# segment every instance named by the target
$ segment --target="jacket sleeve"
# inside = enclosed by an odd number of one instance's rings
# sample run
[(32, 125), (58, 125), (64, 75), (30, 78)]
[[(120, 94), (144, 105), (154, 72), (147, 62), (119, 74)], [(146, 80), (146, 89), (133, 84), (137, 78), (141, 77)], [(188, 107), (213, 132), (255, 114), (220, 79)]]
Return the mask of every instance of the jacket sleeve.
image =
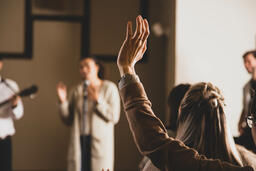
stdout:
[(151, 160), (153, 164), (161, 170), (217, 170), (221, 171), (228, 170), (252, 170), (252, 168), (248, 167), (243, 168), (232, 165), (226, 162), (222, 162), (219, 160), (207, 160), (204, 156), (200, 155), (193, 149), (191, 149), (186, 146), (180, 141), (169, 137), (165, 128), (163, 124), (160, 119), (155, 116), (151, 108), (151, 104), (146, 95), (143, 85), (139, 82), (135, 82), (125, 86), (120, 89), (120, 93), (127, 119), (137, 147), (142, 154), (148, 156)]
[(115, 124), (119, 121), (120, 113), (120, 98), (118, 90), (115, 84), (113, 83), (112, 83), (108, 85), (106, 95), (104, 98), (100, 98), (97, 103), (95, 107), (96, 114), (98, 114), (100, 118), (107, 122), (112, 122)]

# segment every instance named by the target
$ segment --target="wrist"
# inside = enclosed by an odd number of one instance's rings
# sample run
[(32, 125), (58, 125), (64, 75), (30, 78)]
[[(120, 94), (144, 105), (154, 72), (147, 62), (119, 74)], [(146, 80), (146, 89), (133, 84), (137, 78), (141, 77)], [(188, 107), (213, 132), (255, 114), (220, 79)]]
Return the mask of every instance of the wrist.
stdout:
[(135, 71), (134, 67), (130, 66), (118, 66), (120, 74), (121, 77), (125, 75), (126, 74), (136, 74)]
[(59, 99), (59, 103), (63, 104), (64, 103), (68, 100), (66, 98), (64, 99)]

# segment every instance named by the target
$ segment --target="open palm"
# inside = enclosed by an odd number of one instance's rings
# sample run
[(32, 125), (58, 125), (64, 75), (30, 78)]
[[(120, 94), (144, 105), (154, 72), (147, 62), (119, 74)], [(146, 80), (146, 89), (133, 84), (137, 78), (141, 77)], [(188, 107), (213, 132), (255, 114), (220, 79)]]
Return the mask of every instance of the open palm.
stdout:
[(147, 20), (142, 18), (143, 17), (139, 16), (136, 19), (136, 28), (134, 33), (133, 35), (132, 27), (132, 23), (129, 21), (127, 25), (126, 37), (121, 47), (118, 55), (117, 64), (119, 68), (119, 69), (130, 68), (134, 68), (134, 66), (143, 56), (146, 50), (147, 44), (146, 46), (147, 39), (149, 35), (149, 26)]
[(61, 82), (57, 84), (57, 89), (56, 87), (57, 91), (57, 94), (60, 101), (61, 102), (62, 102), (66, 101), (67, 97), (67, 90), (66, 85)]

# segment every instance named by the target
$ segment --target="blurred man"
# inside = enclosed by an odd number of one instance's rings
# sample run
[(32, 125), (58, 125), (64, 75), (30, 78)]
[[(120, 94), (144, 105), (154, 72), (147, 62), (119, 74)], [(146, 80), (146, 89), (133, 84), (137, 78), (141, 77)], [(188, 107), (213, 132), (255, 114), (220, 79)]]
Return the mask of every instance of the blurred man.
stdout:
[[(18, 86), (15, 81), (8, 79), (4, 79), (0, 74), (0, 170), (3, 171), (11, 171), (12, 169), (12, 147), (11, 136), (15, 134), (15, 130), (13, 120), (16, 119), (20, 119), (23, 115), (23, 106), (21, 101), (19, 97), (15, 95), (18, 90), (19, 90)], [(3, 60), (0, 56), (0, 71), (2, 70), (3, 64)]]
[(248, 116), (247, 119), (247, 124), (250, 129), (251, 127), (252, 137), (252, 138), (254, 142), (254, 143), (256, 147), (256, 98), (255, 94), (256, 95), (255, 91), (256, 89), (254, 89), (253, 92), (251, 102), (250, 108), (249, 112), (250, 111)]
[(247, 71), (251, 76), (251, 78), (245, 85), (243, 89), (243, 108), (238, 125), (238, 128), (240, 135), (238, 138), (235, 138), (236, 143), (242, 145), (248, 149), (253, 151), (256, 152), (256, 150), (255, 146), (253, 142), (252, 133), (251, 135), (251, 130), (246, 123), (246, 118), (250, 115), (249, 108), (250, 110), (251, 100), (252, 99), (251, 96), (252, 90), (255, 90), (256, 88), (256, 52), (255, 50), (253, 51), (249, 51), (247, 52), (243, 55), (244, 65)]

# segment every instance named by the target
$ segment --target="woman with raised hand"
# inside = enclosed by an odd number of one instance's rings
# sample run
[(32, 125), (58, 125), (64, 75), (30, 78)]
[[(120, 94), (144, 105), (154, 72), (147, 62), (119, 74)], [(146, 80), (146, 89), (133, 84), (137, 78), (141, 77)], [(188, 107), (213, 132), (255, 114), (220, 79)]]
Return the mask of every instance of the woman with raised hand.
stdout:
[(224, 98), (220, 91), (217, 87), (210, 83), (201, 82), (194, 85), (190, 88), (183, 99), (180, 107), (180, 111), (178, 119), (178, 125), (177, 134), (176, 138), (180, 140), (189, 147), (193, 148), (208, 158), (218, 159), (232, 163), (239, 166), (244, 166), (249, 165), (256, 169), (256, 155), (250, 151), (241, 146), (235, 144), (232, 136), (226, 121), (226, 117), (225, 108)]
[(120, 92), (129, 125), (132, 132), (136, 144), (140, 152), (144, 155), (148, 156), (156, 167), (161, 170), (221, 170), (254, 170), (250, 167), (241, 167), (233, 165), (227, 162), (222, 162), (221, 160), (213, 159), (208, 160), (205, 156), (199, 155), (197, 151), (185, 146), (183, 142), (169, 137), (165, 128), (160, 119), (156, 117), (151, 108), (151, 104), (147, 97), (146, 93), (142, 84), (136, 74), (134, 66), (143, 56), (147, 48), (146, 44), (149, 33), (149, 26), (147, 20), (142, 18), (140, 15), (136, 19), (136, 28), (133, 34), (131, 21), (127, 23), (127, 30), (126, 37), (122, 45), (118, 55), (117, 63), (121, 78), (119, 85)]

